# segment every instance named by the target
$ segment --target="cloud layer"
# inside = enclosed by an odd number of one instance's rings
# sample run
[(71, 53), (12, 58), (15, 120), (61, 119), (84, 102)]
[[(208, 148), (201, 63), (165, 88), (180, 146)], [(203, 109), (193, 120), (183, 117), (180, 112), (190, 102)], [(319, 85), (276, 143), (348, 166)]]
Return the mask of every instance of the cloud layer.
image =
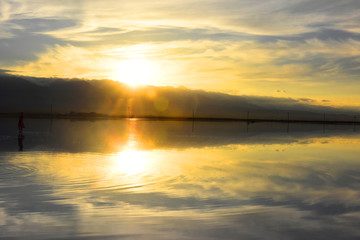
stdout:
[(329, 98), (340, 104), (359, 105), (360, 100), (359, 93), (360, 29), (358, 25), (360, 18), (358, 1), (342, 1), (322, 0), (318, 1), (298, 0), (289, 2), (284, 0), (271, 1), (199, 0), (173, 1), (106, 1), (89, 0), (85, 1), (0, 1), (0, 63), (2, 67), (25, 75), (96, 78), (117, 78), (121, 81), (126, 81), (123, 76), (117, 74), (122, 62), (134, 58), (146, 59), (156, 66), (156, 73), (148, 84), (179, 86), (207, 89), (237, 94), (252, 94), (272, 96), (309, 97), (320, 99)]

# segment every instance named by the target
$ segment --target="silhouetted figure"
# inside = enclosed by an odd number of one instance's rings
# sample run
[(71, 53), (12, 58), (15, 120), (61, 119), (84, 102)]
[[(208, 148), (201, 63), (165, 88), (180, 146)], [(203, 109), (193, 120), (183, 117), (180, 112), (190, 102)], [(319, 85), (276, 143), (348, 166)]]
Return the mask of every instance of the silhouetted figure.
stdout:
[(19, 133), (18, 138), (19, 151), (23, 151), (23, 145), (24, 135), (21, 133)]
[(20, 134), (25, 127), (24, 122), (24, 115), (22, 111), (19, 116), (18, 126), (19, 130)]

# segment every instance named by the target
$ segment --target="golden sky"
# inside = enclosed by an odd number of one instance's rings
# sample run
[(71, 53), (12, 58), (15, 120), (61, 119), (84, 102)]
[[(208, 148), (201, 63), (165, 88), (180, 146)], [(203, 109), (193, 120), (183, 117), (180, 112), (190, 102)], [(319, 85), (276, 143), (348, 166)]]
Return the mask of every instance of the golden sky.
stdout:
[(299, 98), (311, 98), (320, 102), (332, 105), (360, 105), (360, 1), (356, 0), (276, 0), (272, 1), (258, 0), (155, 0), (151, 1), (137, 0), (128, 1), (118, 0), (26, 0), (0, 0), (0, 69), (9, 70), (17, 74), (40, 77), (52, 77), (104, 79), (111, 79), (133, 84), (144, 84), (166, 86), (177, 86), (236, 94)]

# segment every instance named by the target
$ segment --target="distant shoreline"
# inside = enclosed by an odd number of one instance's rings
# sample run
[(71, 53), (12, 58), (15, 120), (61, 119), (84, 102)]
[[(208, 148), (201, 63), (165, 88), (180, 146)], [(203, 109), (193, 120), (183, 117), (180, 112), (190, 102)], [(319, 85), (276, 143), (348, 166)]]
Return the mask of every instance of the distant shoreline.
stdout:
[[(261, 122), (268, 122), (291, 123), (299, 123), (322, 124), (360, 124), (360, 119), (359, 121), (353, 120), (354, 121), (346, 120), (317, 120), (295, 119), (278, 119), (256, 118), (250, 118), (220, 117), (177, 117), (155, 116), (133, 116), (111, 115), (102, 114), (94, 113), (81, 113), (59, 114), (28, 113), (25, 113), (25, 118), (32, 119), (59, 119), (82, 120), (113, 120), (120, 119), (143, 120), (170, 121), (190, 121), (223, 122), (246, 122), (250, 123)], [(0, 113), (0, 118), (18, 118), (19, 113)]]

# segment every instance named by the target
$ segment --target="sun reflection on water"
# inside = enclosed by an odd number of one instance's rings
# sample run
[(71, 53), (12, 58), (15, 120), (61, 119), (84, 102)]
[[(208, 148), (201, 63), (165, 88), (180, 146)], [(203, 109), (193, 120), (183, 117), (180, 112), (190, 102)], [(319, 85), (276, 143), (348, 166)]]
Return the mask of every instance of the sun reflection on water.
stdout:
[[(199, 125), (193, 134), (184, 134), (184, 123), (157, 122), (157, 128), (149, 121), (124, 121), (125, 128), (121, 129), (121, 122), (99, 124), (99, 129), (104, 129), (104, 124), (110, 124), (101, 134), (88, 134), (94, 141), (85, 142), (92, 151), (28, 151), (3, 155), (0, 179), (4, 187), (0, 188), (1, 198), (10, 203), (0, 214), (0, 219), (7, 221), (6, 227), (11, 226), (14, 206), (26, 206), (18, 209), (17, 217), (27, 216), (23, 223), (18, 223), (20, 229), (26, 229), (25, 222), (30, 222), (53, 234), (47, 225), (79, 226), (78, 235), (91, 234), (98, 236), (126, 235), (137, 237), (140, 231), (141, 237), (164, 232), (163, 226), (170, 230), (163, 236), (149, 239), (173, 239), (174, 232), (195, 231), (202, 226), (206, 233), (219, 226), (246, 232), (257, 233), (263, 228), (267, 231), (268, 223), (273, 223), (270, 227), (297, 228), (313, 231), (313, 225), (334, 229), (342, 224), (344, 230), (355, 231), (352, 222), (358, 221), (357, 214), (359, 203), (359, 161), (359, 135), (350, 137), (319, 135), (289, 139), (289, 135), (280, 135), (273, 133), (272, 137), (241, 135), (234, 131), (217, 145), (212, 143), (220, 138), (223, 132), (216, 130), (212, 136), (206, 122), (201, 134)], [(55, 223), (44, 222), (39, 225), (39, 219), (51, 216)], [(343, 224), (344, 220), (351, 218), (349, 225)], [(293, 239), (280, 236), (272, 239)], [(256, 239), (264, 239), (260, 232)], [(328, 224), (335, 219), (340, 223)], [(85, 122), (86, 126), (98, 124)], [(178, 131), (172, 129), (176, 123)], [(54, 209), (61, 209), (59, 215)], [(259, 223), (253, 230), (254, 222)], [(64, 212), (64, 218), (58, 217)], [(102, 148), (96, 148), (103, 143)]]
[(151, 166), (151, 159), (148, 158), (145, 152), (134, 150), (136, 149), (127, 149), (114, 155), (112, 159), (111, 170), (111, 172), (116, 173), (118, 173), (128, 175), (135, 175), (143, 173), (147, 171)]

